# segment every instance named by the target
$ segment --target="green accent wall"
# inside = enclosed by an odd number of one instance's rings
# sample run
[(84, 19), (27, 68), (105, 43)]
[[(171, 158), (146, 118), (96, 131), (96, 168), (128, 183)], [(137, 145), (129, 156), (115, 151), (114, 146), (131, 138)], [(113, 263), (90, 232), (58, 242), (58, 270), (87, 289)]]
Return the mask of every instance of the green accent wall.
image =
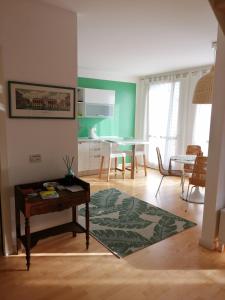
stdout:
[(88, 137), (88, 129), (92, 127), (96, 127), (97, 135), (102, 136), (117, 136), (129, 138), (134, 137), (135, 123), (135, 116), (136, 94), (136, 84), (134, 83), (104, 80), (95, 79), (79, 77), (78, 80), (78, 87), (110, 90), (115, 90), (115, 105), (114, 116), (111, 118), (78, 118), (79, 122), (79, 130), (78, 137)]

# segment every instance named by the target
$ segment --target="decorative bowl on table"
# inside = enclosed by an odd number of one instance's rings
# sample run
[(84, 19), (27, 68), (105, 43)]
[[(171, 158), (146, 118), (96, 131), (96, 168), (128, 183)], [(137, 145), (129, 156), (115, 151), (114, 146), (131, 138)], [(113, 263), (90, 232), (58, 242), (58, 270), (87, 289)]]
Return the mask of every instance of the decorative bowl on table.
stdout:
[(56, 186), (57, 188), (58, 183), (56, 182), (47, 182), (43, 183), (43, 185), (46, 190), (51, 190), (49, 191), (54, 190), (55, 190)]

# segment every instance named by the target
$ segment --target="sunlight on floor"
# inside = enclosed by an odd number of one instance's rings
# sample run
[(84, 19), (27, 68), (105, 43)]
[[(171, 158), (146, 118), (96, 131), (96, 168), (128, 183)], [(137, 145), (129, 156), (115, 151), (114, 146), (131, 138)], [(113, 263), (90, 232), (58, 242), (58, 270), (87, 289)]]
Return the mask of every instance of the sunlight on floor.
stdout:
[[(32, 253), (31, 257), (67, 257), (86, 256), (113, 256), (113, 254), (111, 253)], [(26, 257), (26, 254), (22, 254), (24, 253), (16, 255), (11, 255), (6, 258), (8, 258), (12, 257), (17, 258), (22, 257)]]

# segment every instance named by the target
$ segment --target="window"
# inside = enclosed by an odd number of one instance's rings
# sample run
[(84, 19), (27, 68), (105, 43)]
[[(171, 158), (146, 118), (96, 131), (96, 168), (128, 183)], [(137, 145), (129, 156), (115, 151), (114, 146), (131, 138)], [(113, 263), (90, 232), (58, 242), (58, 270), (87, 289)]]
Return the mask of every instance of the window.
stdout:
[(199, 104), (196, 109), (196, 113), (194, 125), (193, 140), (193, 144), (200, 145), (202, 149), (203, 153), (204, 156), (208, 156), (208, 150), (209, 134), (210, 130), (211, 110), (211, 104)]
[(154, 83), (150, 85), (149, 94), (148, 117), (148, 135), (150, 143), (148, 151), (148, 159), (150, 163), (150, 166), (155, 167), (158, 165), (156, 154), (156, 147), (158, 146), (161, 152), (162, 158), (164, 164), (168, 164), (170, 156), (175, 154), (176, 151), (178, 131), (178, 113), (179, 109), (180, 89), (180, 84), (179, 80), (174, 82)]

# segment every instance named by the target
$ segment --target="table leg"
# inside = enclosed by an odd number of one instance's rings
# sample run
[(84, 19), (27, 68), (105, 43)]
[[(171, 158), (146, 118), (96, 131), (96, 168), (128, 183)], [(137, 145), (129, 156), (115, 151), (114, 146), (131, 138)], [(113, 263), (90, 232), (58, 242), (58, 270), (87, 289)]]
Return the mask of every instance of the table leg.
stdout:
[(21, 249), (21, 244), (20, 240), (21, 234), (21, 229), (20, 216), (20, 212), (18, 208), (16, 206), (16, 212), (15, 210), (16, 218), (16, 235), (17, 249), (17, 253), (18, 255), (18, 251)]
[(205, 189), (204, 187), (202, 192), (198, 186), (196, 186), (195, 188), (194, 186), (194, 191), (192, 193), (189, 198), (189, 202), (192, 203), (200, 204), (204, 204), (205, 193)]
[(86, 203), (86, 220), (85, 218), (86, 224), (86, 249), (90, 248), (89, 247), (89, 203)]
[(135, 145), (132, 145), (132, 152), (131, 167), (131, 179), (134, 179), (134, 175), (135, 171), (134, 173), (135, 169), (134, 171), (135, 167)]
[(25, 218), (25, 229), (26, 243), (25, 241), (26, 247), (25, 245), (26, 251), (27, 271), (29, 271), (30, 265), (30, 248), (31, 244), (30, 227), (30, 222), (29, 218)]
[[(72, 221), (75, 223), (77, 223), (77, 206), (73, 206), (72, 209)], [(73, 237), (76, 237), (77, 233), (76, 235), (76, 231), (73, 232)]]
[(117, 170), (118, 160), (116, 156), (115, 158), (115, 167), (114, 165), (115, 178), (117, 175)]
[(184, 187), (185, 175), (184, 170), (182, 170), (181, 183), (182, 190), (182, 194), (184, 194)]

